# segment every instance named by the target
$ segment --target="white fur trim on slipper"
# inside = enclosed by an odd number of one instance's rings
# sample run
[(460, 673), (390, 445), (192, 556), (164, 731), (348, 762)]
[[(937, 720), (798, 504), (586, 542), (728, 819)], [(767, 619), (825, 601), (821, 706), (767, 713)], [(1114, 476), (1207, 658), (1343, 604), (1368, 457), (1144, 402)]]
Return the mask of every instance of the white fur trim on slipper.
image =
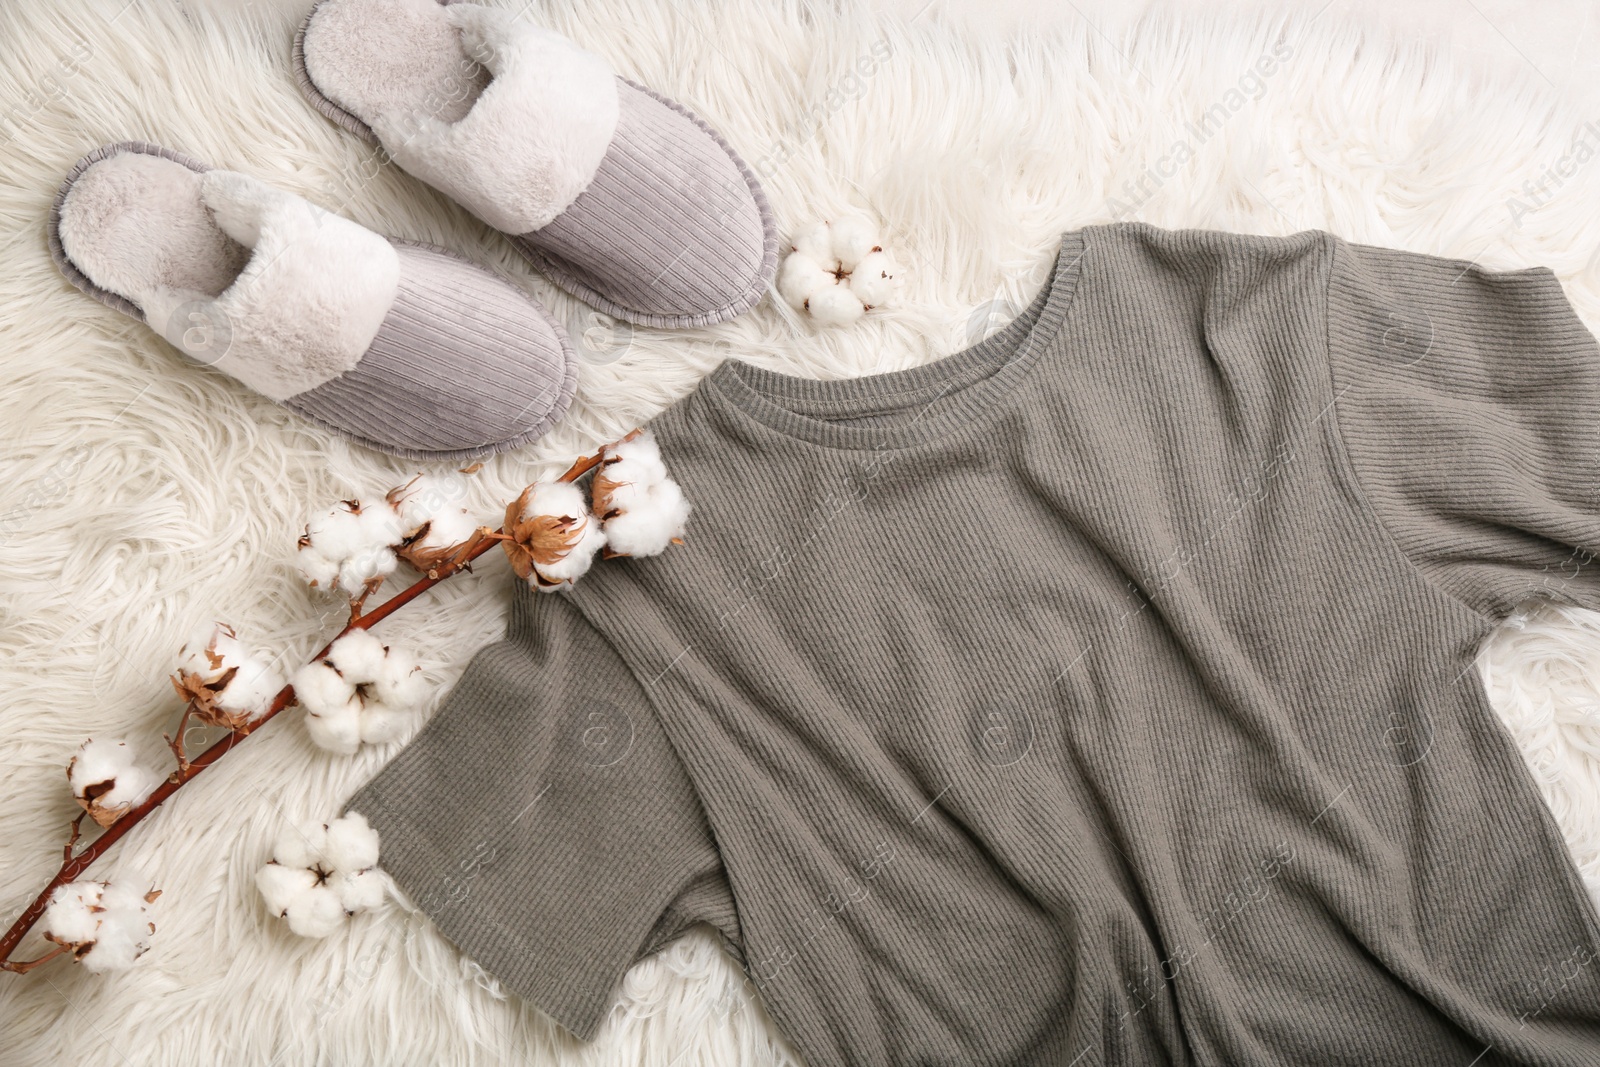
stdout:
[(335, 378), (353, 367), (370, 345), (393, 304), (399, 283), (400, 262), (392, 245), (383, 237), (288, 193), (236, 172), (212, 169), (201, 177), (201, 197), (221, 230), (253, 252), (237, 279), (215, 299), (197, 291), (156, 287), (136, 295), (152, 328), (181, 350), (191, 351), (194, 330), (228, 330), (228, 342), (212, 365), (275, 400), (282, 400)]
[(494, 77), (464, 117), (453, 123), (420, 111), (380, 109), (371, 125), (386, 150), (401, 167), (452, 197), (494, 228), (513, 235), (535, 231), (560, 214), (585, 190), (603, 159), (617, 126), (618, 100), (615, 76), (603, 58), (581, 49), (565, 37), (517, 19), (511, 12), (472, 4), (454, 4), (440, 10), (459, 31), (462, 50), (489, 70)]

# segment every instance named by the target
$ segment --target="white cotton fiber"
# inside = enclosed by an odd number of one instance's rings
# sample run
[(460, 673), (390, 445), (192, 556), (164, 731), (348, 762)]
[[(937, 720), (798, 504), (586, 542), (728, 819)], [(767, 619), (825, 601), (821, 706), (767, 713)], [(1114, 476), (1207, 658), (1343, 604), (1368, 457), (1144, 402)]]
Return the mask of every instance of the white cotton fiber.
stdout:
[(346, 709), (353, 713), (359, 710), (359, 699), (354, 685), (349, 681), (327, 660), (323, 659), (303, 666), (292, 678), (297, 701), (310, 712), (317, 714), (327, 714)]
[(126, 969), (150, 947), (151, 924), (145, 895), (128, 884), (97, 881), (80, 881), (61, 885), (53, 892), (39, 925), (47, 939), (70, 948), (87, 971), (98, 973)]
[(305, 724), (314, 743), (328, 751), (346, 755), (355, 753), (362, 743), (385, 743), (403, 735), (427, 689), (414, 659), (400, 647), (388, 646), (365, 629), (354, 629), (335, 640), (324, 658), (301, 668), (294, 678), (296, 698), (306, 712)]
[(821, 324), (843, 326), (857, 322), (868, 309), (888, 306), (894, 296), (895, 267), (882, 247), (877, 225), (864, 217), (849, 216), (830, 223), (817, 223), (799, 230), (792, 243), (794, 250), (785, 258), (777, 273), (776, 286), (780, 295), (790, 306)]
[(268, 908), (274, 915), (283, 916), (290, 904), (318, 884), (318, 874), (305, 867), (289, 865), (285, 863), (270, 863), (257, 870), (256, 885)]
[(581, 489), (571, 482), (544, 482), (533, 485), (523, 506), (522, 519), (526, 521), (542, 516), (575, 520), (570, 530), (577, 534), (571, 545), (560, 551), (548, 550), (555, 558), (548, 562), (534, 562), (528, 580), (531, 587), (548, 592), (577, 579), (587, 572), (597, 551), (606, 544), (606, 538), (590, 511), (589, 503)]
[(326, 657), (343, 676), (354, 684), (359, 685), (375, 679), (381, 670), (387, 653), (383, 643), (367, 630), (358, 628), (350, 631), (334, 641)]
[[(97, 823), (107, 825), (101, 818), (110, 818), (144, 801), (159, 785), (163, 777), (160, 773), (138, 765), (133, 751), (123, 739), (87, 739), (69, 762), (69, 785), (74, 797), (84, 804)], [(111, 782), (111, 789), (103, 788)]]
[(849, 325), (860, 319), (865, 310), (863, 303), (851, 290), (847, 284), (837, 282), (813, 293), (808, 299), (806, 307), (812, 318), (821, 323), (832, 325)]
[(269, 911), (286, 919), (291, 931), (304, 937), (325, 937), (337, 930), (349, 915), (378, 905), (385, 895), (384, 880), (375, 869), (380, 853), (379, 835), (358, 812), (323, 823), (307, 823), (284, 831), (275, 846), (272, 859), (257, 872), (256, 885)]
[(321, 884), (312, 887), (291, 900), (284, 911), (284, 915), (292, 932), (302, 937), (321, 938), (329, 936), (342, 926), (346, 918), (346, 910), (337, 893)]
[(384, 899), (385, 887), (381, 873), (374, 870), (337, 873), (328, 885), (335, 893), (346, 911), (352, 913), (376, 907)]
[(890, 302), (894, 291), (895, 279), (895, 266), (884, 252), (873, 252), (864, 257), (850, 275), (849, 284), (852, 294), (867, 308), (883, 306)]
[(813, 294), (835, 284), (837, 280), (835, 275), (821, 266), (813, 259), (801, 253), (793, 253), (784, 259), (777, 276), (776, 285), (778, 292), (789, 305), (798, 311), (806, 310), (807, 303)]
[(363, 595), (367, 585), (393, 573), (399, 562), (392, 547), (403, 541), (404, 533), (400, 517), (386, 500), (367, 506), (358, 501), (343, 501), (331, 509), (313, 518), (307, 525), (297, 556), (299, 568), (309, 584), (327, 591), (338, 589), (353, 597)]
[(831, 251), (844, 271), (853, 272), (868, 255), (881, 249), (877, 227), (868, 220), (858, 217), (849, 217), (833, 221), (831, 225)]
[(359, 749), (361, 742), (361, 710), (354, 705), (322, 712), (308, 711), (305, 721), (307, 731), (314, 744), (326, 751), (342, 755), (352, 755)]
[[(598, 552), (609, 543), (608, 537), (598, 520), (585, 513), (579, 540), (563, 557), (550, 564), (535, 565), (536, 572), (548, 582), (561, 583), (574, 582), (588, 572)], [(539, 589), (547, 592), (561, 587), (557, 585), (535, 585)]]
[(316, 865), (326, 850), (328, 825), (320, 822), (309, 822), (287, 828), (280, 833), (273, 847), (273, 856), (279, 862), (290, 866), (311, 868)]
[(830, 273), (839, 268), (838, 261), (833, 249), (833, 239), (830, 226), (826, 221), (820, 221), (803, 228), (796, 233), (792, 241), (792, 246), (795, 253), (809, 260), (819, 268)]
[(334, 869), (353, 872), (373, 867), (377, 863), (379, 855), (379, 840), (376, 832), (361, 813), (352, 813), (328, 823), (322, 855)]
[(189, 676), (206, 685), (217, 683), (230, 670), (234, 672), (228, 684), (209, 699), (214, 708), (231, 713), (249, 722), (264, 715), (285, 683), (282, 675), (263, 657), (252, 654), (227, 624), (215, 623), (197, 630), (180, 650), (178, 669), (180, 675)]
[(400, 518), (401, 540), (407, 542), (407, 551), (413, 556), (444, 552), (470, 541), (484, 523), (465, 506), (466, 482), (459, 475), (449, 478), (420, 474), (408, 482), (391, 490), (385, 498)]

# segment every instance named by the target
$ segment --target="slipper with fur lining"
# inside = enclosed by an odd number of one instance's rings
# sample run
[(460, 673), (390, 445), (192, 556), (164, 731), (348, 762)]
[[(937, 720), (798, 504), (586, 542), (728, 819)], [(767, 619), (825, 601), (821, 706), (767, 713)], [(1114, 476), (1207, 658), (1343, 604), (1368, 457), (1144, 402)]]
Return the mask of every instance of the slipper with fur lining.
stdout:
[(323, 114), (384, 152), (403, 169), (440, 190), (509, 238), (537, 269), (582, 301), (620, 318), (658, 328), (705, 326), (740, 314), (760, 300), (775, 272), (778, 248), (774, 215), (752, 170), (709, 125), (680, 105), (613, 73), (605, 60), (510, 10), (445, 0), (322, 0), (311, 9), (295, 39), (294, 65), (301, 92)]
[(101, 147), (76, 164), (61, 186), (49, 218), (49, 248), (59, 269), (80, 291), (148, 325), (192, 360), (217, 368), (311, 421), (380, 451), (412, 459), (460, 460), (515, 447), (540, 437), (565, 413), (576, 386), (577, 358), (564, 330), (538, 302), (504, 278), (440, 248), (389, 239), (241, 173), (217, 169), (180, 153), (142, 142), (127, 142)]

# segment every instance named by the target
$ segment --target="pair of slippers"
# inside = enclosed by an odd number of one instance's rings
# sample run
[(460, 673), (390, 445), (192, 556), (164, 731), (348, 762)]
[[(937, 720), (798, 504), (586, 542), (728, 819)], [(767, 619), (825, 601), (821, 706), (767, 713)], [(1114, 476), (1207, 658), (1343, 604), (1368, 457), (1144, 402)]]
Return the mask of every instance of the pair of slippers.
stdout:
[[(50, 250), (63, 274), (86, 294), (145, 323), (191, 358), (220, 370), (314, 422), (382, 451), (414, 459), (468, 459), (533, 441), (564, 415), (577, 383), (576, 355), (563, 328), (538, 301), (506, 279), (445, 249), (388, 238), (251, 177), (139, 141), (101, 147), (74, 166), (60, 188), (49, 221)], [(313, 107), (504, 234), (535, 267), (578, 299), (617, 317), (660, 329), (710, 325), (742, 313), (761, 299), (776, 269), (777, 241), (773, 214), (752, 171), (709, 125), (679, 105), (613, 73), (604, 60), (504, 9), (440, 0), (320, 0), (293, 42), (296, 80)]]

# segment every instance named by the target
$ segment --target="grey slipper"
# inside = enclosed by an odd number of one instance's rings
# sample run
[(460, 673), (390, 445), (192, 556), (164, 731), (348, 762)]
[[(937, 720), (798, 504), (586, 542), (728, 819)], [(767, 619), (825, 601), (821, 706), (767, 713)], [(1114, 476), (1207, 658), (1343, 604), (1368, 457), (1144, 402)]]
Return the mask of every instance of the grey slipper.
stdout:
[(605, 60), (507, 10), (445, 0), (323, 0), (312, 8), (295, 39), (294, 62), (299, 87), (314, 107), (502, 232), (550, 279), (592, 306), (635, 323), (664, 328), (708, 325), (740, 314), (760, 300), (775, 272), (778, 251), (775, 219), (754, 173), (710, 126), (678, 104), (612, 73)]
[(502, 277), (439, 248), (386, 238), (244, 174), (217, 169), (173, 151), (136, 141), (99, 148), (76, 164), (59, 189), (49, 218), (49, 247), (59, 269), (79, 290), (149, 326), (191, 359), (223, 371), (302, 416), (370, 447), (407, 458), (455, 460), (480, 456), (533, 441), (565, 413), (576, 386), (577, 360), (565, 332), (539, 303)]

